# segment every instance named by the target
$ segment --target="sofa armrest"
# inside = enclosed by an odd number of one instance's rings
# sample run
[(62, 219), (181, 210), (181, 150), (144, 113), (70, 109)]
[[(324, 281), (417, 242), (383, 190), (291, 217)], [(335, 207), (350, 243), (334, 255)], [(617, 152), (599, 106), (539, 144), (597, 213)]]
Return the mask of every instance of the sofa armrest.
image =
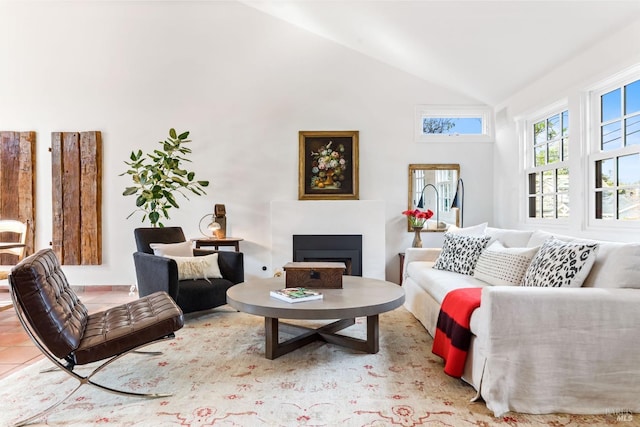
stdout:
[(403, 272), (402, 283), (406, 279), (407, 273), (407, 267), (410, 262), (418, 261), (431, 262), (435, 262), (437, 259), (441, 251), (441, 248), (407, 248), (405, 251), (403, 267)]
[[(479, 317), (475, 332), (481, 354), (486, 359), (480, 392), (490, 409), (497, 415), (510, 410), (535, 410), (535, 414), (557, 410), (560, 396), (584, 402), (584, 411), (604, 411), (607, 405), (635, 405), (637, 401), (637, 385), (640, 381), (640, 368), (637, 363), (640, 345), (637, 339), (637, 327), (640, 323), (640, 291), (631, 289), (520, 287), (516, 286), (488, 286), (483, 289), (481, 306), (474, 315)], [(610, 396), (612, 400), (607, 400), (603, 396)], [(535, 401), (535, 409), (529, 403)]]
[(176, 302), (178, 294), (178, 274), (177, 263), (172, 259), (136, 251), (133, 255), (139, 294), (140, 298), (158, 291), (162, 291), (167, 292)]
[(541, 340), (547, 340), (549, 331), (568, 330), (592, 330), (599, 335), (605, 328), (609, 332), (614, 328), (622, 328), (629, 332), (640, 323), (640, 291), (633, 289), (579, 288), (527, 287), (515, 286), (488, 286), (483, 289), (481, 307), (484, 319), (488, 322), (488, 334), (505, 337), (526, 334), (531, 337), (539, 336)]
[(229, 280), (234, 284), (244, 282), (244, 269), (243, 254), (242, 252), (220, 251), (218, 260), (219, 264), (219, 267), (224, 278)]
[(194, 249), (194, 255), (197, 256), (210, 255), (208, 254), (218, 253), (218, 263), (222, 276), (234, 284), (244, 282), (244, 271), (243, 252), (223, 251), (202, 249)]

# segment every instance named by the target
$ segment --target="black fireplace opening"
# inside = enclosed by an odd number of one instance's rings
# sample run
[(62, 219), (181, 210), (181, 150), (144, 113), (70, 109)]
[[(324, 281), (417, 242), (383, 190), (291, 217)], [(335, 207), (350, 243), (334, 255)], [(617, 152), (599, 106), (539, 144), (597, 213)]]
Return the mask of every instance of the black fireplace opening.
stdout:
[(362, 276), (362, 235), (293, 235), (293, 262), (344, 262), (346, 266), (345, 275)]

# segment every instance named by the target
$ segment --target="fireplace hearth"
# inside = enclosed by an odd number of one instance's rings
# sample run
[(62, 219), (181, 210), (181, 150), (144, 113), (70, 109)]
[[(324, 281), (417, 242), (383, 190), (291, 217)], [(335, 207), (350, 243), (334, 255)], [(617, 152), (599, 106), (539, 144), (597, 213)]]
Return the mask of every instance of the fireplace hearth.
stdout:
[(344, 262), (346, 266), (345, 275), (362, 276), (362, 235), (293, 235), (293, 260), (296, 262)]

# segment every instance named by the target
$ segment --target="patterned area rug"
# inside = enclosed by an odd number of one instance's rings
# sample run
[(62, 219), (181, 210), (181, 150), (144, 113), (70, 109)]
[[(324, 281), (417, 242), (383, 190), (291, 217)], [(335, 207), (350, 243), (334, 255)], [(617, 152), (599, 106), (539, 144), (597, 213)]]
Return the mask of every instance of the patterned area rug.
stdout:
[[(272, 361), (264, 358), (264, 319), (223, 308), (186, 319), (187, 323), (174, 340), (146, 348), (165, 352), (160, 356), (130, 354), (111, 365), (93, 379), (106, 385), (138, 391), (173, 392), (173, 397), (147, 400), (113, 395), (85, 385), (68, 400), (39, 422), (52, 426), (77, 426), (100, 425), (133, 426), (446, 426), (597, 426), (613, 424), (633, 425), (633, 422), (617, 423), (615, 415), (587, 416), (559, 414), (541, 416), (514, 414), (495, 419), (482, 402), (470, 403), (475, 391), (465, 383), (444, 374), (442, 361), (431, 353), (431, 338), (411, 314), (402, 308), (380, 316), (380, 352), (374, 355), (359, 353), (321, 342), (317, 342)], [(7, 425), (42, 410), (74, 388), (78, 382), (62, 372), (38, 373), (52, 363), (46, 360), (16, 373), (0, 382), (0, 425)], [(362, 339), (365, 335), (364, 320), (359, 318), (358, 323), (342, 332)], [(87, 372), (87, 367), (79, 367), (78, 372)]]

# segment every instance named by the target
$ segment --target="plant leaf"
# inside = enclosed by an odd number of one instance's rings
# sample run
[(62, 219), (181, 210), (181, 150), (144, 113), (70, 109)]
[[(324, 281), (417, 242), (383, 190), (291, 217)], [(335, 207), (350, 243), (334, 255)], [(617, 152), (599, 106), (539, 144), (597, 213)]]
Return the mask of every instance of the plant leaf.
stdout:
[(170, 137), (175, 139), (177, 136), (176, 137), (176, 132), (174, 128), (171, 128), (169, 131), (169, 133)]
[(160, 217), (160, 214), (156, 211), (152, 212), (150, 212), (148, 216), (149, 216), (149, 219), (153, 226), (154, 225), (158, 222), (158, 221)]
[[(180, 141), (186, 140), (189, 134), (189, 131), (185, 131), (187, 132), (184, 132), (177, 137)], [(174, 136), (173, 136), (174, 138), (176, 137)]]
[(179, 208), (179, 206), (176, 202), (172, 194), (166, 191), (163, 191), (163, 193), (168, 202), (174, 207), (177, 208)]
[(137, 193), (138, 189), (137, 187), (127, 187), (123, 193), (124, 196), (132, 195)]

